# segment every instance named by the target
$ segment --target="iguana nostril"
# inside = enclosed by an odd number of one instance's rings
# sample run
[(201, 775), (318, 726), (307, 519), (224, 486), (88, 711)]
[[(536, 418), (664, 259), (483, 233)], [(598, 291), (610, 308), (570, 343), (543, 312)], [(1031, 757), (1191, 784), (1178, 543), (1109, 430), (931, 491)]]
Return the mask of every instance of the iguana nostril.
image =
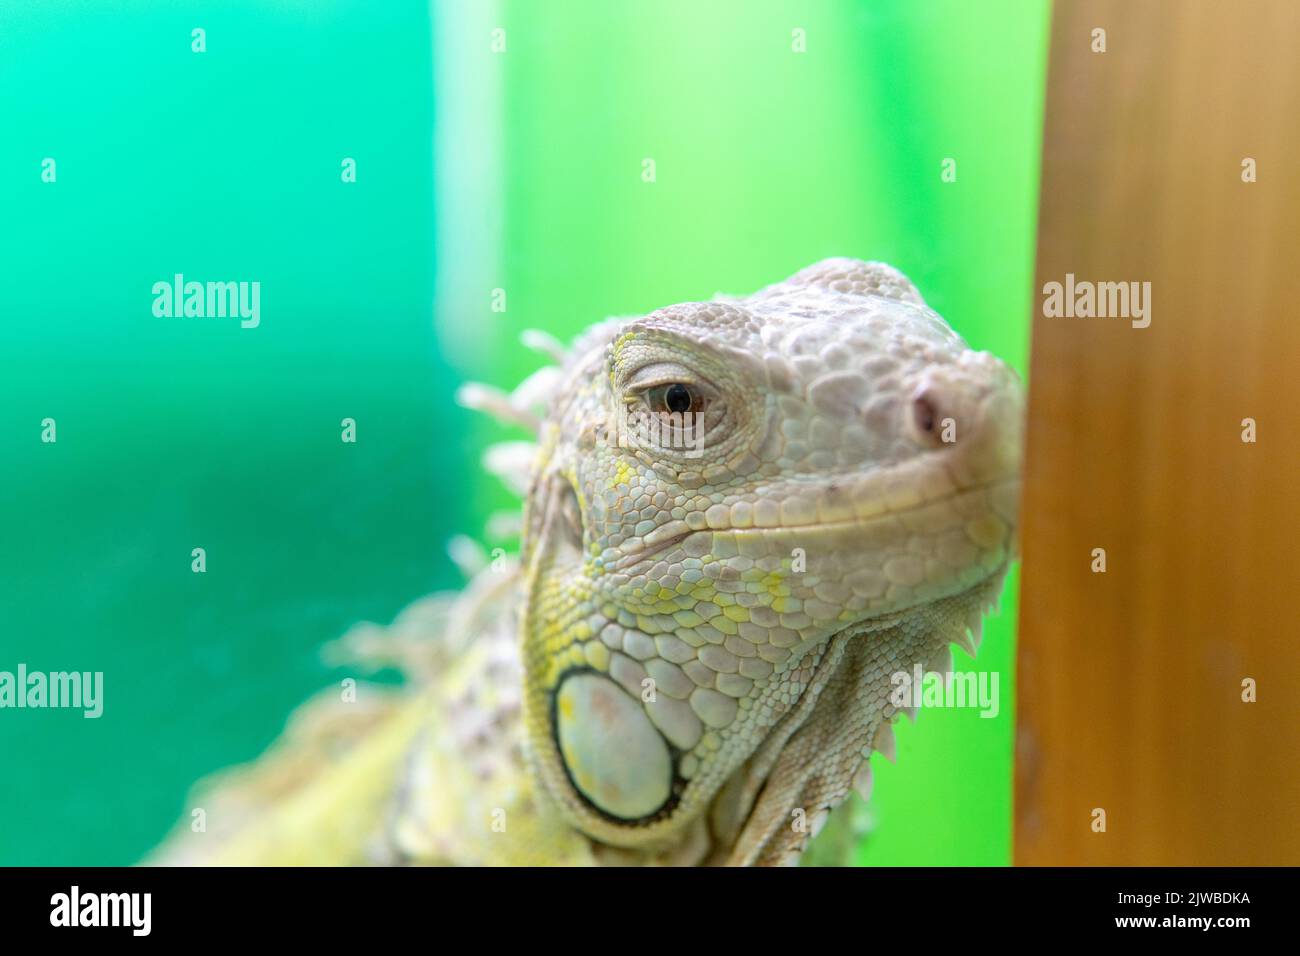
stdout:
[(921, 436), (931, 438), (936, 434), (939, 418), (935, 403), (928, 391), (923, 391), (916, 396), (913, 401), (913, 412), (914, 424)]

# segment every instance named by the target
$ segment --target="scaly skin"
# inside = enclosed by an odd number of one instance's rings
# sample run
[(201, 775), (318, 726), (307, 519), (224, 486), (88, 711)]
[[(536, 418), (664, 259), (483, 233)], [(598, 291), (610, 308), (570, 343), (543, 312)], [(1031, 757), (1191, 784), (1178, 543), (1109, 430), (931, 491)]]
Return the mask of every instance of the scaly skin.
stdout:
[(538, 443), (519, 459), (497, 452), (497, 470), (529, 476), (519, 563), (484, 571), (441, 623), (441, 645), (410, 636), (425, 625), (398, 626), (367, 653), (400, 657), (429, 678), (310, 779), (292, 785), (320, 747), (285, 746), (212, 796), (238, 808), (218, 840), (189, 837), (170, 858), (242, 862), (343, 862), (772, 864), (795, 862), (834, 806), (870, 785), (869, 754), (892, 751), (891, 674), (950, 668), (949, 642), (973, 645), (1012, 554), (1023, 404), (1014, 374), (994, 356), (969, 350), (900, 273), (880, 264), (838, 259), (824, 261), (749, 297), (679, 305), (597, 326), (575, 344), (560, 368), (536, 377), (510, 397), (472, 389), (467, 400), (536, 428)]

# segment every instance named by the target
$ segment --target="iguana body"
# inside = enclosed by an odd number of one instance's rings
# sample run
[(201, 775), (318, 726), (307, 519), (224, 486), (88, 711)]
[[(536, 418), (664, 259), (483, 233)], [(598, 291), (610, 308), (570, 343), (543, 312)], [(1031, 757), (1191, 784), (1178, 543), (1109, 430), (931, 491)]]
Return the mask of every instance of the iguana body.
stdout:
[(185, 834), (162, 859), (271, 863), (402, 862), (472, 864), (770, 864), (796, 861), (831, 809), (870, 784), (869, 754), (892, 751), (892, 674), (950, 668), (950, 641), (972, 648), (1012, 552), (1018, 482), (1021, 400), (1015, 376), (997, 358), (969, 350), (899, 272), (880, 264), (841, 259), (824, 261), (746, 298), (684, 304), (593, 327), (560, 361), (510, 396), (472, 389), (466, 399), (536, 430), (525, 456), (495, 455), (497, 468), (526, 492), (521, 557), (483, 570), (462, 597), (419, 605), (384, 634), (353, 639), (369, 657), (398, 657), (412, 674), (412, 688), (363, 709), (356, 704), (315, 705), (282, 746), (208, 793), (206, 834)]

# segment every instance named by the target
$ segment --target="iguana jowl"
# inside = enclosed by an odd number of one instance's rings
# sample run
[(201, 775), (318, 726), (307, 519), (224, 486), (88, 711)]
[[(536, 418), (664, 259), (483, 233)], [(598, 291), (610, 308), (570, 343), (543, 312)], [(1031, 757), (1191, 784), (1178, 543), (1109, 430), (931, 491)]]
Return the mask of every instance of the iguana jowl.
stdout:
[(990, 354), (971, 351), (899, 272), (882, 264), (832, 258), (745, 298), (683, 304), (596, 326), (512, 396), (470, 388), (466, 400), (536, 429), (524, 456), (495, 453), (496, 470), (527, 482), (520, 560), (484, 570), (456, 600), (417, 605), (386, 632), (352, 638), (368, 656), (401, 656), (414, 688), (369, 711), (354, 704), (314, 705), (285, 743), (208, 794), (209, 833), (184, 835), (162, 858), (224, 862), (606, 863), (765, 864), (792, 862), (849, 791), (870, 787), (869, 754), (892, 751), (892, 674), (951, 668), (950, 641), (973, 648), (1011, 556), (1018, 494), (1022, 400), (1015, 374)]

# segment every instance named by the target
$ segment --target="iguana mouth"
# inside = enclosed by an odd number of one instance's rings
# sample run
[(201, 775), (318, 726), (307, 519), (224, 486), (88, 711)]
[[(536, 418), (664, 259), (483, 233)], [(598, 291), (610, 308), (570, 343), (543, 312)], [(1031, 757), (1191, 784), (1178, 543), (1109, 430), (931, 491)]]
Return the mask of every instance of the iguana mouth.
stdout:
[(689, 529), (657, 541), (635, 552), (625, 555), (613, 563), (612, 568), (618, 571), (626, 571), (643, 561), (647, 561), (662, 552), (674, 546), (699, 533), (708, 533)]
[[(834, 521), (745, 528), (726, 527), (712, 528), (697, 533), (726, 533), (739, 536), (774, 533), (810, 533), (867, 528), (884, 521), (915, 515), (923, 511), (973, 497), (996, 488), (1007, 487), (1018, 491), (1019, 479), (1016, 475), (1005, 478), (967, 487), (922, 501), (913, 505), (896, 509), (886, 508), (877, 514)], [(1013, 514), (1003, 516), (1009, 520), (1013, 518)]]
[(826, 522), (739, 528), (732, 526), (711, 527), (703, 529), (687, 529), (663, 535), (668, 526), (658, 529), (644, 540), (655, 539), (637, 551), (619, 558), (610, 566), (617, 571), (627, 571), (696, 536), (725, 534), (737, 541), (764, 536), (813, 535), (828, 533), (861, 531), (865, 532), (891, 521), (917, 516), (925, 512), (971, 500), (986, 492), (990, 496), (991, 514), (1003, 523), (1010, 538), (1014, 529), (1020, 478), (1016, 474), (969, 486), (898, 509), (886, 508), (873, 515)]

